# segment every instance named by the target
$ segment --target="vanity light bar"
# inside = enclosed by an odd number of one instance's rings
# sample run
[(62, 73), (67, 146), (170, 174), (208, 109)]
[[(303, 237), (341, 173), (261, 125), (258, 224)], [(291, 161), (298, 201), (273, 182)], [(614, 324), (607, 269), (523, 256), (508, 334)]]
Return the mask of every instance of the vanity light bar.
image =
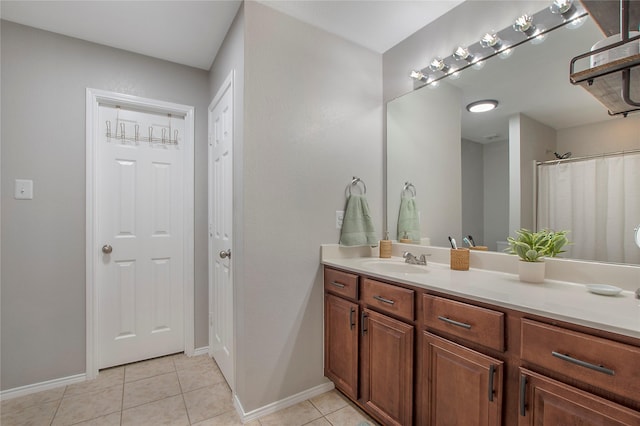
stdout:
[(572, 23), (584, 21), (588, 15), (586, 11), (579, 3), (572, 0), (555, 0), (551, 5), (532, 15), (524, 14), (517, 18), (513, 25), (496, 32), (486, 32), (479, 41), (467, 47), (458, 46), (451, 55), (445, 58), (435, 57), (426, 68), (412, 71), (410, 75), (414, 82), (414, 90), (427, 85), (435, 84), (440, 80), (452, 75), (457, 76), (459, 72), (471, 66), (482, 68), (476, 65), (494, 56), (507, 57), (513, 48), (530, 40), (542, 41), (547, 33), (564, 26), (573, 27)]

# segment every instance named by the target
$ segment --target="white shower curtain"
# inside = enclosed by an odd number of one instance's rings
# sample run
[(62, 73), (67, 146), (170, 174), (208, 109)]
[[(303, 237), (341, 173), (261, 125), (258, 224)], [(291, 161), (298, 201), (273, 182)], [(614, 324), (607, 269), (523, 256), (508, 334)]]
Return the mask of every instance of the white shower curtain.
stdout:
[(640, 249), (634, 244), (634, 228), (640, 225), (640, 153), (608, 156), (571, 162), (539, 165), (537, 171), (538, 178), (537, 203), (537, 229), (570, 230), (569, 239), (573, 243), (562, 256), (568, 258), (640, 264)]

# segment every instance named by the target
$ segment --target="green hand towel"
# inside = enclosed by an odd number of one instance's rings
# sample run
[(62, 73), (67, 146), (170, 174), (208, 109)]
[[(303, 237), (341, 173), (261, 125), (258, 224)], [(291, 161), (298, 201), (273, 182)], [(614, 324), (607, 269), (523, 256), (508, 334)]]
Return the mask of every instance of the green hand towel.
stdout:
[(418, 210), (415, 201), (415, 197), (402, 195), (401, 198), (397, 229), (397, 239), (404, 238), (405, 232), (408, 238), (414, 242), (420, 242), (421, 238)]
[(349, 246), (360, 246), (367, 245), (374, 246), (378, 244), (378, 240), (376, 236), (367, 200), (364, 195), (350, 195), (347, 201), (341, 230), (340, 241), (340, 245)]

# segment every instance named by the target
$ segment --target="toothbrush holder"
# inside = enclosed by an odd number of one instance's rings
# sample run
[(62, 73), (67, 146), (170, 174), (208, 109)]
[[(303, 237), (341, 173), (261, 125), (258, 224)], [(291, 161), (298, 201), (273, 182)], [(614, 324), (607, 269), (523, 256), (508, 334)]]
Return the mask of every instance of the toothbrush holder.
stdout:
[(451, 249), (450, 256), (450, 269), (455, 270), (465, 271), (469, 270), (469, 253), (471, 251), (467, 248), (458, 248), (456, 249)]
[(473, 246), (468, 248), (471, 250), (486, 251), (488, 251), (488, 247), (486, 246)]

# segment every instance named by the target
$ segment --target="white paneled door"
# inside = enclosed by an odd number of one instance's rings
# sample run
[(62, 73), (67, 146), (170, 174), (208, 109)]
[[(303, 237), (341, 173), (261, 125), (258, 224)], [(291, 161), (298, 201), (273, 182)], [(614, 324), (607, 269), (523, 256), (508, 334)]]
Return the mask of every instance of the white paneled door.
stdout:
[(183, 232), (184, 150), (185, 119), (167, 114), (100, 105), (98, 112), (99, 137), (97, 147), (96, 236), (101, 254), (96, 267), (98, 369), (184, 351), (183, 281), (184, 255)]
[(209, 351), (214, 358), (232, 390), (234, 390), (234, 332), (233, 323), (234, 305), (231, 264), (233, 260), (232, 250), (233, 204), (232, 158), (233, 138), (233, 74), (230, 74), (223, 84), (209, 107), (209, 120), (208, 124), (209, 140), (209, 295), (210, 318)]

